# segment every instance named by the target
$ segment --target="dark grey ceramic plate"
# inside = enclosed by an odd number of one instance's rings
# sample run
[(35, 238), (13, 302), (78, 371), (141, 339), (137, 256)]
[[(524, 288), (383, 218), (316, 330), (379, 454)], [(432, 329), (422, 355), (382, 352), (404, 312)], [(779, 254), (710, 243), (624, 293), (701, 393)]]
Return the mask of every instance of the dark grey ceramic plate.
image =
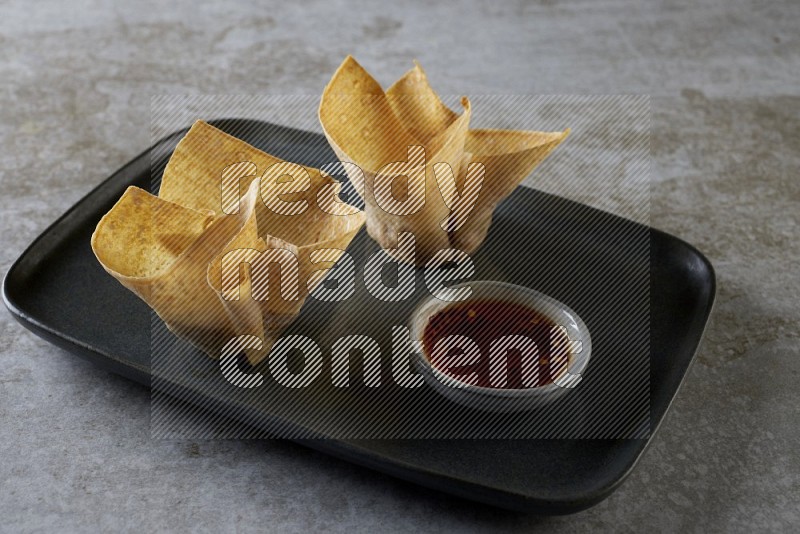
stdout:
[[(491, 278), (528, 286), (552, 295), (576, 310), (592, 331), (595, 376), (613, 372), (633, 347), (649, 354), (649, 404), (645, 422), (649, 432), (620, 428), (616, 434), (643, 435), (641, 439), (346, 439), (299, 439), (304, 434), (294, 434), (302, 444), (395, 476), (462, 497), (510, 509), (547, 514), (572, 513), (605, 499), (633, 469), (677, 392), (699, 342), (714, 300), (715, 282), (712, 265), (693, 247), (674, 237), (573, 202), (525, 188), (520, 188), (498, 208), (487, 242), (475, 256), (479, 278)], [(93, 255), (88, 241), (96, 224), (129, 185), (151, 188), (151, 162), (162, 165), (184, 132), (175, 133), (129, 163), (86, 196), (42, 234), (12, 266), (4, 281), (3, 294), (6, 305), (18, 321), (45, 339), (104, 368), (146, 385), (151, 385), (151, 313), (148, 307), (104, 272)], [(275, 155), (316, 167), (335, 159), (323, 136), (249, 120), (222, 120), (215, 125)], [(239, 403), (194, 389), (189, 381), (174, 390), (189, 400), (248, 419), (250, 424), (277, 431), (313, 420), (313, 414), (296, 413), (296, 420), (281, 418), (256, 404)], [(645, 337), (629, 323), (638, 319), (621, 306), (624, 289), (642, 281), (641, 263), (626, 263), (626, 258), (642, 258), (641, 240), (623, 238), (645, 235), (649, 250), (647, 280)], [(333, 313), (354, 323), (367, 314), (356, 298), (333, 310), (316, 301), (307, 303), (293, 329), (306, 327)], [(362, 230), (348, 250), (360, 259), (375, 247)], [(322, 338), (333, 333), (332, 328), (320, 327), (317, 333)], [(624, 424), (641, 425), (636, 416)], [(588, 387), (584, 396), (591, 402), (592, 389)], [(561, 268), (546, 268), (557, 260)]]

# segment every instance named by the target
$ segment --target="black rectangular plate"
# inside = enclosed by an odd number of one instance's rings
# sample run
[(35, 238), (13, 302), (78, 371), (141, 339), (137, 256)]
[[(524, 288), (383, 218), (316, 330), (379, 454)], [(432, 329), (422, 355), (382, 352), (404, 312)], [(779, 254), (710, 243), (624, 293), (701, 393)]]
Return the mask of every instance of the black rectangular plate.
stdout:
[[(587, 508), (607, 497), (632, 470), (672, 401), (693, 358), (712, 307), (716, 281), (709, 261), (690, 245), (670, 235), (561, 198), (520, 187), (498, 209), (490, 236), (509, 231), (521, 236), (534, 233), (531, 210), (561, 232), (602, 248), (604, 236), (597, 233), (599, 219), (602, 227), (639, 228), (649, 233), (650, 278), (650, 433), (647, 439), (518, 439), (450, 440), (326, 439), (296, 440), (304, 445), (401, 478), (462, 497), (510, 509), (543, 514), (571, 513)], [(151, 312), (147, 306), (103, 271), (90, 249), (89, 238), (101, 216), (107, 212), (130, 184), (150, 190), (152, 161), (165, 161), (185, 130), (165, 138), (111, 176), (68, 211), (35, 240), (10, 269), (4, 280), (3, 293), (5, 303), (18, 322), (51, 342), (102, 367), (146, 385), (150, 386)], [(215, 120), (214, 125), (276, 156), (314, 166), (336, 160), (324, 137), (255, 120)], [(363, 231), (354, 241), (354, 247), (365, 247), (368, 240)], [(525, 255), (524, 243), (516, 243), (521, 254)]]

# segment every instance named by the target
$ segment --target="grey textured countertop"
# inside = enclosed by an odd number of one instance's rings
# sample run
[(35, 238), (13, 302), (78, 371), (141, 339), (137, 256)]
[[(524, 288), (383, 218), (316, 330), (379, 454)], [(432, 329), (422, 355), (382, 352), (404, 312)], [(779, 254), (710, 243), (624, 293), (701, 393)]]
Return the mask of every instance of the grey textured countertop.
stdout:
[(166, 2), (0, 2), (0, 189), (2, 193), (0, 267), (3, 273), (34, 237), (85, 193), (150, 144), (150, 95), (166, 93), (249, 93), (318, 94), (342, 58), (351, 52), (385, 83), (397, 78), (418, 57), (441, 93), (643, 93), (652, 95), (652, 225), (692, 242), (712, 260), (718, 275), (717, 304), (698, 355), (672, 408), (635, 472), (615, 494), (592, 509), (569, 517), (543, 518), (509, 513), (425, 490), (282, 441), (167, 441), (150, 439), (150, 395), (146, 389), (97, 369), (25, 331), (5, 312), (0, 318), (0, 531), (188, 530), (375, 531), (614, 530), (625, 531), (716, 531), (789, 530), (800, 526), (800, 402), (796, 382), (800, 370), (798, 281), (800, 253), (800, 98), (798, 94), (800, 4), (794, 1), (663, 2), (583, 1), (421, 3), (417, 5), (346, 6), (344, 2), (226, 2), (211, 6), (185, 0)]

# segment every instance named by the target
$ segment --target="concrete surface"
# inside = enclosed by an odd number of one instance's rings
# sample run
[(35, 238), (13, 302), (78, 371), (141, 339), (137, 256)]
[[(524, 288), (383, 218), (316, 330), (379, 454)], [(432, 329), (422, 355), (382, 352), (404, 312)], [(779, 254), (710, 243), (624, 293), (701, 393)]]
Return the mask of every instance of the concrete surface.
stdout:
[(431, 492), (281, 441), (151, 441), (148, 391), (72, 357), (23, 330), (4, 312), (0, 319), (0, 531), (190, 530), (207, 531), (532, 531), (791, 531), (800, 526), (800, 403), (795, 382), (800, 371), (798, 282), (800, 253), (800, 98), (798, 94), (800, 4), (794, 1), (632, 2), (618, 0), (515, 2), (478, 1), (348, 6), (343, 2), (226, 2), (208, 6), (185, 0), (166, 2), (32, 2), (0, 1), (0, 185), (2, 193), (0, 268), (4, 271), (36, 235), (91, 188), (149, 144), (149, 95), (164, 93), (318, 93), (344, 55), (351, 52), (386, 83), (419, 58), (442, 93), (644, 93), (652, 95), (652, 224), (692, 242), (708, 255), (717, 269), (719, 289), (715, 312), (693, 368), (653, 444), (629, 480), (607, 501), (571, 517), (539, 518), (505, 512)]

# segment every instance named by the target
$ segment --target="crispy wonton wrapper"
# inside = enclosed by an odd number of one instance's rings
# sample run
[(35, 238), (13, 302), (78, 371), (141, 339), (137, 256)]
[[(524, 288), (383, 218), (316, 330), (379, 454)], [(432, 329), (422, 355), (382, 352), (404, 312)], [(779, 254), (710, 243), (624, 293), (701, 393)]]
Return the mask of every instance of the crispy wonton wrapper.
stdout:
[[(470, 102), (462, 97), (464, 112), (460, 115), (449, 109), (432, 89), (423, 70), (418, 64), (386, 91), (349, 55), (325, 88), (320, 104), (319, 115), (326, 137), (341, 161), (355, 164), (358, 168), (345, 165), (349, 177), (365, 201), (368, 233), (386, 250), (394, 249), (398, 232), (411, 232), (416, 238), (414, 264), (422, 266), (440, 249), (455, 248), (471, 253), (479, 247), (487, 234), (495, 206), (513, 191), (521, 182), (570, 133), (505, 130), (469, 130)], [(407, 199), (407, 192), (425, 188), (424, 206), (413, 214), (399, 214), (383, 208), (387, 205), (382, 188), (376, 195), (376, 175), (382, 170), (384, 178), (391, 177), (384, 165), (405, 161), (409, 158), (409, 146), (425, 147), (426, 164), (424, 172), (396, 179), (392, 192), (397, 200)], [(438, 163), (447, 163), (452, 171), (453, 181), (439, 184), (432, 168)], [(468, 172), (482, 186), (472, 192), (464, 189)]]
[[(300, 310), (307, 297), (341, 255), (364, 222), (364, 214), (338, 200), (338, 183), (317, 170), (279, 160), (199, 120), (180, 142), (165, 170), (159, 198), (132, 186), (98, 224), (90, 242), (99, 261), (109, 273), (153, 308), (172, 332), (216, 358), (227, 343), (239, 335), (259, 336), (263, 344), (244, 350), (251, 363), (257, 363), (267, 355), (272, 344)], [(263, 256), (281, 258), (285, 263), (259, 261)], [(263, 300), (252, 300), (253, 292)]]

